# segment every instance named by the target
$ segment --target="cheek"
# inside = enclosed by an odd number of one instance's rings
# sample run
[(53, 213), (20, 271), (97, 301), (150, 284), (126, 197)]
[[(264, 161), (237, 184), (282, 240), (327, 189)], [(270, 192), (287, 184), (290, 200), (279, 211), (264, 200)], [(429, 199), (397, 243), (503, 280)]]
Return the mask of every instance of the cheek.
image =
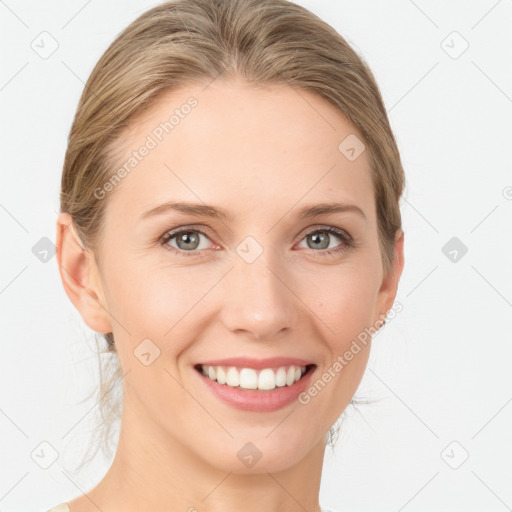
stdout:
[[(371, 335), (367, 329), (372, 323), (372, 315), (376, 294), (376, 274), (365, 270), (365, 266), (347, 265), (322, 277), (317, 274), (314, 286), (309, 289), (307, 304), (320, 320), (317, 324), (321, 330), (320, 336), (323, 342), (321, 365), (315, 379), (307, 390), (303, 403), (308, 403), (322, 421), (333, 424), (350, 402), (360, 383), (367, 365), (371, 344)], [(320, 428), (318, 424), (311, 428)]]
[(173, 267), (156, 264), (149, 257), (145, 262), (142, 258), (138, 260), (120, 262), (111, 266), (108, 286), (111, 291), (111, 303), (118, 319), (129, 332), (145, 336), (153, 335), (158, 339), (164, 339), (166, 334), (201, 300), (211, 286), (210, 280), (191, 266)]
[(375, 303), (378, 277), (375, 271), (370, 270), (364, 265), (357, 263), (328, 268), (316, 273), (314, 278), (303, 281), (301, 295), (308, 307), (321, 321), (324, 331), (325, 339), (329, 341), (330, 348), (338, 353), (367, 327), (371, 325)]

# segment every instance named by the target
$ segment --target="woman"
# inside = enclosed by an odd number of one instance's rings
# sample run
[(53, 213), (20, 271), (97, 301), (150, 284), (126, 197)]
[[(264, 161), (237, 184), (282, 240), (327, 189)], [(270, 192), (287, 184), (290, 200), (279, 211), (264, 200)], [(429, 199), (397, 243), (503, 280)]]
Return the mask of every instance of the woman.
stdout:
[(281, 0), (176, 0), (147, 11), (120, 34), (98, 62), (84, 89), (70, 134), (62, 176), (61, 209), (57, 224), (57, 258), (65, 291), (89, 328), (104, 335), (110, 352), (118, 358), (123, 390), (120, 436), (112, 466), (96, 487), (51, 510), (72, 512), (164, 510), (213, 511), (321, 511), (319, 492), (323, 457), (330, 430), (350, 402), (363, 376), (373, 336), (393, 306), (404, 262), (399, 202), (405, 182), (401, 161), (377, 84), (369, 68), (334, 29), (300, 6)]

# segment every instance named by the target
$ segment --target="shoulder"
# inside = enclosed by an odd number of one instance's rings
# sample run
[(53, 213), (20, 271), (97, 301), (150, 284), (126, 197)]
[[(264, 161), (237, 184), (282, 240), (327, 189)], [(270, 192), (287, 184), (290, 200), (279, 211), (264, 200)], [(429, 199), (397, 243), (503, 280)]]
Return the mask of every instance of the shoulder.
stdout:
[(58, 505), (57, 505), (46, 511), (47, 512), (71, 512), (67, 503), (62, 503)]

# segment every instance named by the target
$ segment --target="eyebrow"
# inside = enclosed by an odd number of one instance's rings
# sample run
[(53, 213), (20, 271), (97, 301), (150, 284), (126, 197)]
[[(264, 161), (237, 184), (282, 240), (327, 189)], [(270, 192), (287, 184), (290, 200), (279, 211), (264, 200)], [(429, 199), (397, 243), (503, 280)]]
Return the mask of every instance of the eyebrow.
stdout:
[[(203, 204), (182, 202), (176, 202), (170, 201), (144, 212), (140, 218), (145, 219), (171, 211), (175, 211), (199, 217), (209, 217), (233, 221), (235, 217), (226, 210), (222, 208)], [(336, 213), (352, 212), (358, 214), (366, 221), (366, 217), (362, 209), (353, 204), (339, 203), (320, 203), (313, 205), (307, 205), (297, 210), (297, 216), (301, 219)]]

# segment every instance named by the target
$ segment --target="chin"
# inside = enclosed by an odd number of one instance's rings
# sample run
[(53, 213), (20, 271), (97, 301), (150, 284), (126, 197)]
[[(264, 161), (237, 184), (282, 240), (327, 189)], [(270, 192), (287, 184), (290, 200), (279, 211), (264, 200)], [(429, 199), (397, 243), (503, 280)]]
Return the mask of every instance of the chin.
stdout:
[(223, 471), (239, 474), (263, 474), (283, 471), (292, 467), (306, 457), (315, 443), (307, 443), (298, 429), (295, 436), (286, 435), (286, 440), (281, 436), (272, 437), (273, 433), (267, 437), (261, 436), (256, 439), (249, 436), (238, 436), (223, 445), (219, 443), (216, 450), (209, 450), (207, 459), (209, 464)]

